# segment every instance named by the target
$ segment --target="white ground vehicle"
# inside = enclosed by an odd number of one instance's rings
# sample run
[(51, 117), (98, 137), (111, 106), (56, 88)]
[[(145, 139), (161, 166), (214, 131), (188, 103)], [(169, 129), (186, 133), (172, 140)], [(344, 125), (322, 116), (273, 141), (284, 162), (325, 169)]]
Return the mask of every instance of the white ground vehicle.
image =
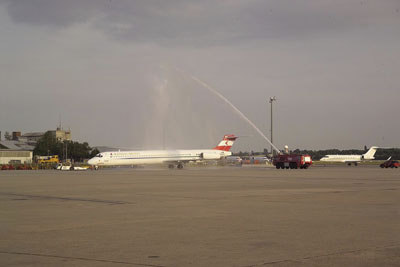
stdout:
[(64, 165), (61, 163), (56, 166), (57, 171), (58, 170), (65, 171), (73, 171), (73, 170), (77, 171), (81, 171), (88, 170), (88, 167), (83, 167), (75, 166), (67, 164), (68, 165)]

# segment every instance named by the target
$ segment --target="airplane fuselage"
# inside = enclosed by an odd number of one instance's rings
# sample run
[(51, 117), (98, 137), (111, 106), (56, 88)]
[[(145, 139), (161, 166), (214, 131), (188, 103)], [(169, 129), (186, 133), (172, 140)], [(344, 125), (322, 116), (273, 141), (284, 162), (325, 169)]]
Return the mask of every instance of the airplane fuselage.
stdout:
[(364, 154), (360, 155), (325, 155), (322, 159), (321, 157), (320, 161), (331, 162), (337, 162), (348, 163), (349, 165), (353, 162), (356, 166), (359, 162), (366, 160), (372, 160), (374, 159), (374, 155), (379, 147), (373, 146)]
[(197, 149), (195, 150), (157, 150), (135, 151), (120, 151), (104, 152), (89, 160), (89, 164), (98, 166), (129, 165), (163, 164), (184, 162), (206, 160), (217, 160), (232, 155), (231, 151), (225, 151), (213, 149)]
[(333, 162), (342, 162), (346, 163), (353, 162), (361, 162), (363, 159), (362, 155), (327, 155), (320, 159), (320, 161)]

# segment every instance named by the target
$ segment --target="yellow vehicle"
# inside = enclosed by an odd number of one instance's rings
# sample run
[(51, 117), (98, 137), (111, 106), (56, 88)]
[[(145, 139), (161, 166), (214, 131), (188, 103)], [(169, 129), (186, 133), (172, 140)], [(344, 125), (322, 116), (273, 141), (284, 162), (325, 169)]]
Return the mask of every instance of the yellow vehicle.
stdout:
[(37, 156), (37, 163), (40, 164), (55, 164), (59, 163), (59, 160), (58, 155), (53, 155), (49, 156)]

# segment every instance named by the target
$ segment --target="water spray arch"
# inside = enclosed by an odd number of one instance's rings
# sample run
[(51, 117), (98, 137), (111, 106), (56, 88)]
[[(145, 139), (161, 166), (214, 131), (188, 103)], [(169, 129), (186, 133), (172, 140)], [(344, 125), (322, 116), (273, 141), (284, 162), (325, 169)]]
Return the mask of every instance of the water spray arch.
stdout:
[(271, 145), (274, 150), (279, 154), (280, 150), (268, 139), (256, 125), (249, 119), (234, 105), (225, 97), (215, 89), (209, 85), (193, 75), (190, 74), (182, 70), (177, 67), (173, 67), (175, 70), (187, 76), (207, 89), (212, 93), (218, 97), (231, 107), (240, 117), (244, 120), (262, 137), (267, 141), (269, 145)]

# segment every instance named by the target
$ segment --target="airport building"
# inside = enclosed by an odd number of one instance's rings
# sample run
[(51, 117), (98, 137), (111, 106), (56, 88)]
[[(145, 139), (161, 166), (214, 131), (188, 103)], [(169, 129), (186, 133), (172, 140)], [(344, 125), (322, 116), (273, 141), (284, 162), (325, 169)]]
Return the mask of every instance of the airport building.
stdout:
[[(44, 136), (46, 132), (31, 132), (23, 134), (20, 133), (22, 132), (13, 131), (9, 139), (10, 139), (14, 141), (18, 141), (26, 143), (31, 145), (35, 145), (38, 141), (38, 140)], [(52, 130), (46, 131), (51, 134), (51, 136), (59, 141), (71, 141), (71, 130), (63, 130), (63, 129), (59, 127), (58, 126), (56, 130)], [(0, 142), (1, 140), (1, 131), (0, 133)]]
[[(39, 139), (44, 136), (45, 132), (34, 132), (22, 134), (18, 131), (14, 131), (10, 136), (7, 131), (5, 136), (6, 140), (2, 140), (0, 131), (0, 164), (31, 164), (33, 160), (33, 151)], [(60, 127), (57, 127), (57, 129), (48, 131), (53, 137), (59, 141), (71, 141), (71, 130), (64, 130)]]
[[(42, 132), (33, 132), (29, 133), (26, 133), (22, 135), (20, 135), (18, 139), (15, 139), (17, 140), (26, 141), (24, 142), (31, 143), (37, 143), (37, 141), (46, 133)], [(12, 139), (15, 140), (14, 138)], [(14, 136), (14, 134), (12, 135)]]
[[(35, 132), (27, 133), (22, 135), (18, 132), (13, 132), (13, 140), (19, 140), (24, 141), (28, 143), (37, 143), (38, 140), (44, 136), (45, 132)], [(64, 130), (60, 128), (55, 129), (57, 130), (51, 130), (47, 131), (52, 135), (52, 137), (62, 142), (63, 141), (71, 141), (71, 131), (69, 130)], [(14, 133), (15, 134), (15, 138), (17, 139), (14, 139)]]
[(33, 151), (15, 150), (8, 149), (4, 150), (5, 149), (0, 149), (0, 164), (30, 164), (32, 163), (33, 155)]
[(5, 141), (0, 141), (0, 164), (32, 164), (34, 146), (28, 144), (20, 141), (10, 140), (3, 140)]
[(49, 131), (52, 135), (55, 138), (59, 141), (71, 141), (71, 131), (69, 130), (64, 130), (60, 127), (57, 127), (57, 129), (52, 131)]

